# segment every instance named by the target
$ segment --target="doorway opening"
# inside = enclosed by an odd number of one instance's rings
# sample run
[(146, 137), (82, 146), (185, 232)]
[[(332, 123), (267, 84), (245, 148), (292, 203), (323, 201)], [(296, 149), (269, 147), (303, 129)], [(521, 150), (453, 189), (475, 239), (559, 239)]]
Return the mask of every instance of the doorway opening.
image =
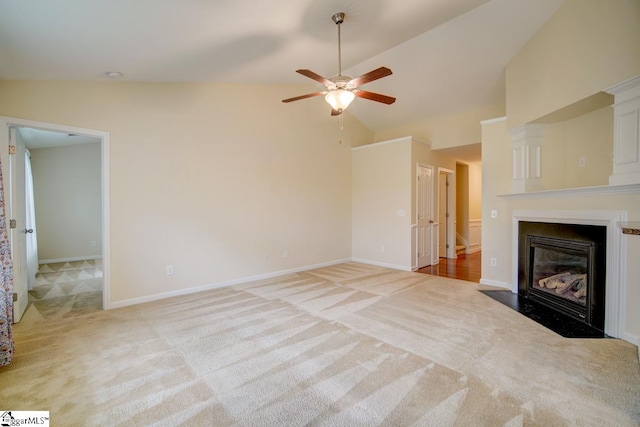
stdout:
[(455, 245), (455, 223), (454, 219), (455, 205), (455, 196), (453, 183), (454, 171), (444, 168), (438, 168), (438, 202), (437, 206), (438, 214), (437, 218), (438, 258), (446, 258), (451, 259), (456, 258)]
[[(38, 296), (60, 301), (66, 297), (83, 299), (75, 304), (71, 300), (62, 311), (90, 303), (103, 309), (108, 308), (110, 298), (109, 217), (109, 134), (101, 131), (5, 117), (0, 117), (0, 153), (6, 192), (10, 189), (7, 214), (15, 218), (16, 227), (11, 229), (12, 250), (14, 269), (14, 292), (19, 296), (14, 306), (14, 321), (18, 323), (27, 306), (30, 286), (32, 299)], [(28, 225), (25, 202), (28, 198), (25, 189), (25, 156), (30, 153), (34, 179), (34, 194), (40, 194), (35, 200), (36, 223)], [(29, 278), (34, 272), (27, 268), (29, 255), (24, 240), (39, 233), (40, 255), (36, 262), (40, 264), (38, 276)], [(80, 210), (80, 217), (65, 218), (65, 208)], [(9, 146), (15, 146), (14, 154), (9, 155)], [(48, 307), (43, 303), (43, 311)], [(92, 293), (97, 288), (101, 291)]]

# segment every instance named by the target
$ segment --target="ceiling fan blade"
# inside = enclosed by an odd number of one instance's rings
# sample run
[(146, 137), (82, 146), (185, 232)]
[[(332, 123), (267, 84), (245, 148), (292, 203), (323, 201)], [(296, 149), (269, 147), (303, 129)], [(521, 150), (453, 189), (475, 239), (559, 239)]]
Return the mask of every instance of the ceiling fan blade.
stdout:
[(381, 67), (371, 71), (353, 79), (349, 83), (353, 85), (354, 87), (358, 87), (378, 79), (388, 76), (392, 74), (392, 72), (389, 68), (385, 67)]
[(367, 99), (383, 103), (388, 105), (393, 104), (396, 100), (396, 98), (376, 93), (362, 90), (354, 90), (353, 93), (358, 97)]
[(282, 100), (283, 103), (286, 103), (304, 99), (316, 96), (318, 96), (326, 94), (325, 90), (320, 92), (317, 92), (303, 95), (295, 97)]
[(321, 76), (310, 70), (304, 69), (298, 69), (300, 70), (296, 70), (296, 72), (319, 82), (326, 86), (330, 86), (334, 84), (329, 80), (324, 77)]
[(331, 116), (337, 116), (341, 114), (342, 114), (342, 112), (332, 108), (331, 112)]

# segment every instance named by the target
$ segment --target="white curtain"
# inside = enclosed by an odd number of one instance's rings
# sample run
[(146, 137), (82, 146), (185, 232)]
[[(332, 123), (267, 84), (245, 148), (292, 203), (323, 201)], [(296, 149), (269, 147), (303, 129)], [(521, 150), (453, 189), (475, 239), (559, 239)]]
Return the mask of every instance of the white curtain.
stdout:
[(31, 153), (26, 149), (25, 160), (25, 176), (26, 206), (26, 229), (33, 232), (26, 232), (27, 272), (27, 281), (29, 290), (33, 289), (35, 282), (35, 277), (38, 270), (38, 253), (36, 229), (36, 224), (33, 179), (31, 164)]

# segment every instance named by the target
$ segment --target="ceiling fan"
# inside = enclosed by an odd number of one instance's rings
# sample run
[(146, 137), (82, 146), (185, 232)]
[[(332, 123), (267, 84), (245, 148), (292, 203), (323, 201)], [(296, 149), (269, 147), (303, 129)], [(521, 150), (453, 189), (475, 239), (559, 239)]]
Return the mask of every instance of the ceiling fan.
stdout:
[(391, 75), (392, 71), (389, 68), (383, 67), (378, 68), (355, 78), (342, 75), (341, 54), (341, 39), (340, 26), (344, 21), (345, 13), (339, 12), (332, 16), (333, 21), (338, 27), (338, 63), (339, 71), (338, 75), (327, 79), (310, 70), (304, 69), (295, 70), (296, 72), (323, 84), (326, 88), (326, 90), (303, 95), (291, 98), (285, 99), (282, 102), (286, 103), (322, 95), (324, 95), (326, 101), (332, 106), (331, 115), (340, 115), (349, 105), (355, 97), (367, 99), (383, 103), (389, 105), (395, 102), (396, 98), (372, 92), (359, 89), (360, 86), (378, 79)]

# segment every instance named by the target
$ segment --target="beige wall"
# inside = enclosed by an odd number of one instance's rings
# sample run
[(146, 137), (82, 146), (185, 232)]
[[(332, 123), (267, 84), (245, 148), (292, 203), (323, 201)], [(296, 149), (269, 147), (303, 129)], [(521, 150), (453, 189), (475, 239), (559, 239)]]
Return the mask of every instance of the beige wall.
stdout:
[[(374, 144), (353, 149), (352, 158), (352, 250), (354, 259), (410, 270), (412, 265), (411, 229), (412, 207), (411, 179), (412, 175), (411, 162), (411, 138), (405, 138), (389, 143)], [(398, 210), (405, 211), (405, 216), (398, 216)]]
[(85, 259), (98, 258), (101, 254), (102, 238), (101, 161), (101, 148), (99, 143), (95, 143), (30, 150), (34, 183), (34, 194), (38, 242), (38, 257), (41, 262), (49, 260)]
[[(346, 114), (343, 144), (339, 144), (339, 121), (330, 117), (323, 100), (308, 100), (285, 105), (279, 100), (308, 90), (309, 86), (133, 83), (34, 82), (0, 81), (0, 115), (86, 128), (110, 132), (111, 234), (111, 301), (121, 303), (139, 301), (149, 297), (263, 274), (351, 258), (351, 146), (369, 142), (373, 135), (350, 116)], [(167, 277), (165, 267), (173, 264), (175, 274)], [(289, 258), (283, 258), (283, 249), (289, 249)]]
[(469, 200), (468, 204), (469, 208), (469, 213), (468, 215), (470, 220), (481, 220), (483, 216), (482, 215), (482, 166), (477, 164), (469, 164), (468, 167), (469, 189)]
[(468, 241), (469, 227), (468, 228), (469, 214), (469, 165), (457, 163), (455, 171), (456, 171), (456, 233), (458, 234), (464, 239)]
[[(608, 106), (563, 122), (548, 124), (544, 131), (544, 141), (541, 158), (542, 176), (543, 185), (545, 189), (553, 189), (572, 188), (608, 185), (609, 177), (612, 173), (613, 133), (613, 108)], [(580, 158), (585, 158), (585, 166), (580, 168), (579, 163)]]
[(411, 135), (419, 140), (430, 141), (434, 150), (451, 147), (468, 145), (477, 143), (481, 141), (481, 134), (480, 121), (504, 115), (505, 109), (504, 103), (499, 103), (478, 109), (451, 115), (426, 119), (422, 121), (408, 124), (395, 128), (384, 129), (375, 133), (374, 140), (379, 142)]
[[(464, 241), (463, 243), (467, 244), (467, 251), (472, 245), (470, 221), (475, 221), (482, 220), (482, 169), (481, 165), (475, 164), (465, 164), (457, 163), (455, 168), (456, 174), (456, 232)], [(480, 250), (475, 245), (473, 250)], [(479, 223), (474, 226), (479, 226)]]
[[(511, 287), (511, 257), (512, 253), (511, 228), (511, 212), (507, 200), (498, 196), (511, 193), (512, 157), (511, 150), (511, 139), (507, 131), (507, 124), (506, 119), (501, 119), (482, 125), (482, 218), (482, 279), (483, 283), (507, 287)], [(491, 218), (491, 210), (497, 210), (497, 218)], [(491, 258), (496, 258), (497, 266), (491, 266), (490, 262)]]
[[(411, 225), (416, 223), (416, 165), (434, 166), (433, 184), (434, 204), (435, 202), (438, 167), (455, 170), (455, 159), (431, 150), (430, 146), (411, 137), (404, 137), (396, 139), (354, 148), (352, 157), (353, 167), (353, 185), (352, 189), (353, 205), (352, 238), (353, 258), (361, 261), (408, 270), (414, 266), (416, 258), (415, 247), (415, 236)], [(398, 215), (399, 211), (404, 211), (404, 216)], [(450, 185), (455, 188), (455, 179)]]
[(553, 17), (531, 39), (506, 67), (506, 107), (509, 129), (532, 121), (579, 101), (640, 73), (640, 0), (566, 0)]

